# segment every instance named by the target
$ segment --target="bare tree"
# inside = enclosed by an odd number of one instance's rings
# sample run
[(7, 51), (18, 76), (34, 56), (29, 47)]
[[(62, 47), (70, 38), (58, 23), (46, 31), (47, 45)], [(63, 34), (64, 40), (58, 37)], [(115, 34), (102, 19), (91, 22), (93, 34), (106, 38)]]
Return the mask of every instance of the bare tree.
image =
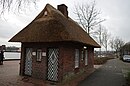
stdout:
[[(99, 46), (102, 46), (102, 39), (103, 29), (104, 29), (102, 25), (100, 23), (98, 27), (96, 30), (95, 32), (94, 30), (94, 36), (92, 37), (96, 38), (97, 42), (101, 45)], [(99, 48), (100, 56), (101, 54), (101, 48)]]
[(114, 47), (113, 48), (115, 49), (116, 53), (119, 52), (120, 49), (125, 43), (123, 40), (118, 37), (117, 36), (114, 40)]
[(102, 44), (106, 50), (107, 53), (108, 44), (110, 36), (110, 34), (109, 34), (107, 29), (104, 28), (103, 30), (102, 37)]
[(120, 50), (123, 45), (124, 47), (125, 42), (121, 39), (118, 37), (117, 36), (114, 40), (114, 48), (116, 52), (116, 56), (119, 57)]
[(95, 1), (90, 4), (86, 3), (81, 5), (75, 6), (75, 12), (74, 12), (78, 18), (79, 24), (83, 27), (86, 32), (88, 32), (89, 35), (90, 33), (90, 31), (93, 30), (93, 27), (99, 24), (105, 20), (103, 19), (102, 19), (99, 17), (100, 13), (96, 8), (96, 4)]
[(114, 38), (112, 36), (110, 40), (109, 41), (109, 45), (110, 45), (112, 52), (114, 48)]
[(14, 8), (19, 10), (20, 9), (26, 7), (24, 6), (29, 6), (31, 2), (32, 3), (36, 4), (36, 0), (0, 0), (0, 9), (1, 13), (3, 13), (8, 10), (9, 12), (11, 8), (15, 9)]

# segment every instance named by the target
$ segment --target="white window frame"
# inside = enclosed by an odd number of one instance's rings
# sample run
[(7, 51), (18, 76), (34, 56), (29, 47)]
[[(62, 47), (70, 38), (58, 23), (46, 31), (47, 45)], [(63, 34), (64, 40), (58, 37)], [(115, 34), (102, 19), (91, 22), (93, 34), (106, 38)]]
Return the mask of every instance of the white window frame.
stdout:
[(36, 57), (36, 61), (41, 61), (42, 57), (42, 50), (41, 49), (37, 49)]
[(88, 65), (88, 50), (86, 48), (85, 53), (85, 65)]
[(79, 66), (79, 49), (75, 49), (75, 68), (78, 68)]

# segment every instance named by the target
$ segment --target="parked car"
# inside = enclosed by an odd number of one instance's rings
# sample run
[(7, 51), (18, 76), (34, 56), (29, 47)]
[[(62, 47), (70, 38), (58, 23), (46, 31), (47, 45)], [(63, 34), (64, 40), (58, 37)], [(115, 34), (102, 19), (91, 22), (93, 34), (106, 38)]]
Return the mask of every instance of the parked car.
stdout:
[(124, 55), (123, 57), (123, 61), (127, 61), (130, 62), (130, 55)]

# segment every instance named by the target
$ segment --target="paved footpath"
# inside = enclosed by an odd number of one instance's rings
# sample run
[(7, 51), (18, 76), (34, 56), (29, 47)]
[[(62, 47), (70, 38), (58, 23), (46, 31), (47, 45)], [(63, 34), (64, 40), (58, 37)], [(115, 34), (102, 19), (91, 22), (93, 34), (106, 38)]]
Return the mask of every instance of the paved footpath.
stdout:
[[(4, 64), (2, 65), (0, 65), (0, 86), (15, 86), (13, 85), (18, 82), (16, 81), (20, 79), (20, 78), (18, 74), (19, 68), (19, 61), (4, 61)], [(17, 74), (17, 75), (16, 76), (16, 74)]]
[[(24, 76), (19, 76), (19, 62), (21, 61), (4, 61), (4, 65), (0, 65), (0, 86), (56, 86), (51, 83), (45, 82), (43, 80), (37, 79), (32, 78)], [(69, 84), (66, 83), (66, 85), (64, 85), (65, 86), (74, 86), (78, 84), (74, 82), (71, 83), (67, 83)], [(86, 72), (90, 73), (94, 71), (90, 69), (91, 70)], [(63, 85), (58, 84), (57, 86), (62, 86), (64, 86)], [(78, 79), (75, 80), (78, 81)]]
[[(125, 78), (124, 78), (126, 74), (126, 71), (127, 73), (129, 69), (130, 71), (130, 63), (123, 62), (117, 59), (112, 59), (114, 60), (110, 60), (105, 64), (99, 68), (92, 74), (79, 84), (79, 86), (121, 86), (125, 85)], [(49, 85), (45, 85), (45, 83), (40, 83), (43, 81), (30, 80), (29, 82), (26, 78), (19, 76), (19, 61), (4, 61), (4, 65), (0, 65), (0, 86), (51, 86)], [(35, 81), (35, 85), (34, 83)]]
[(79, 86), (125, 86), (125, 82), (126, 84), (125, 80), (126, 74), (128, 71), (129, 69), (130, 71), (130, 63), (122, 62), (121, 60), (117, 59), (113, 59), (111, 60), (110, 60), (105, 64), (98, 69), (92, 74), (80, 83)]
[(30, 81), (25, 77), (19, 76), (19, 62), (21, 61), (4, 61), (4, 64), (2, 65), (0, 65), (0, 86), (49, 86), (44, 84), (46, 83), (43, 83), (43, 81), (37, 80), (33, 79), (35, 80), (31, 79)]

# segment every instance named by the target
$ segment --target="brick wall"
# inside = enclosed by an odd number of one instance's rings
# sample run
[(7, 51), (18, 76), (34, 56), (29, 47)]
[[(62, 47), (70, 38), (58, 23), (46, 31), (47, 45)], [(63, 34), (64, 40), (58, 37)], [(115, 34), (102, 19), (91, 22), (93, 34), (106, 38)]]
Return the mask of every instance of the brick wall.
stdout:
[(64, 75), (69, 72), (74, 72), (74, 66), (75, 68), (74, 63), (74, 55), (75, 57), (74, 50), (75, 52), (74, 48), (68, 47), (70, 48), (65, 47), (67, 48), (63, 47), (65, 48), (62, 47), (61, 54), (62, 52), (63, 65), (63, 71), (64, 71), (63, 75)]
[[(47, 69), (47, 57), (46, 56), (42, 56), (41, 61), (37, 61), (36, 59), (36, 55), (32, 57), (32, 77), (40, 79), (46, 80), (47, 75), (46, 77), (47, 71), (46, 72)], [(41, 48), (42, 50), (42, 52), (47, 52), (46, 49), (47, 48)], [(34, 52), (36, 52), (36, 49), (33, 49)]]
[(88, 58), (89, 56), (88, 61), (88, 65), (90, 68), (94, 67), (94, 48), (90, 47), (88, 47)]
[[(93, 53), (94, 49), (95, 48), (89, 47), (87, 48), (88, 56), (88, 65), (85, 65), (85, 52), (83, 52), (83, 57), (82, 59), (82, 54), (81, 56), (83, 50), (83, 46), (76, 46), (70, 45), (72, 46), (67, 46), (63, 47), (61, 53), (62, 51), (63, 65), (63, 77), (64, 79), (69, 78), (72, 76), (74, 76), (74, 75), (87, 70), (89, 68), (93, 68), (93, 63), (94, 65), (93, 61), (94, 55), (93, 56), (94, 52)], [(79, 67), (77, 68), (75, 68), (75, 49), (79, 49), (80, 53), (79, 63)]]
[(19, 73), (21, 76), (24, 75), (24, 71), (25, 63), (25, 49), (24, 44), (21, 44), (21, 53), (20, 66), (20, 72)]
[[(61, 44), (63, 43), (48, 44), (50, 43), (43, 44), (45, 43), (41, 44), (41, 43), (39, 44), (29, 44), (25, 43), (27, 44), (22, 44), (21, 61), (20, 71), (20, 75), (24, 75), (25, 57), (25, 48), (29, 47), (33, 48), (33, 51), (37, 51), (35, 50), (38, 48), (41, 48), (43, 52), (47, 52), (47, 48), (50, 47), (52, 47), (57, 46), (59, 49), (59, 57), (58, 61), (59, 59), (58, 68), (59, 66), (58, 72), (59, 76), (58, 77), (60, 83), (63, 79), (65, 75), (66, 78), (66, 74), (68, 76), (74, 75), (82, 70), (87, 70), (87, 68), (93, 67), (93, 60), (94, 56), (93, 54), (94, 48), (90, 47), (87, 47), (88, 53), (88, 64), (86, 67), (85, 63), (85, 59), (83, 58), (82, 60), (81, 55), (81, 53), (83, 46), (76, 44), (70, 43), (72, 44), (65, 43)], [(42, 57), (42, 61), (41, 62), (37, 62), (36, 60), (36, 56), (33, 56), (32, 59), (32, 77), (41, 79), (46, 80), (47, 74), (47, 56)], [(75, 70), (75, 49), (79, 49), (80, 51), (80, 59), (79, 68), (76, 68)], [(85, 55), (84, 56), (85, 58)], [(37, 45), (37, 47), (36, 46)]]

